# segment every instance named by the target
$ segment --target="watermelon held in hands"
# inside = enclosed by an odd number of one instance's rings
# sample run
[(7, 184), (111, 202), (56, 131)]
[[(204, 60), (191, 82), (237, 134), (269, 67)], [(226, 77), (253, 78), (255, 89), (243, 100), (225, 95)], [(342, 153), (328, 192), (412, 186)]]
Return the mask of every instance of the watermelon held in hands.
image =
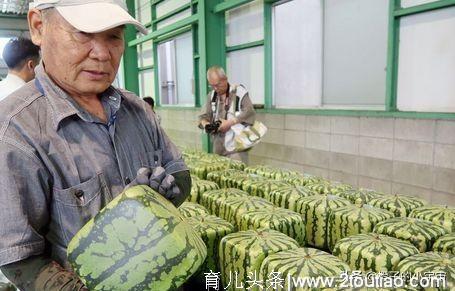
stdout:
[(187, 222), (182, 219), (178, 210), (168, 201), (150, 188), (145, 186), (135, 186), (123, 192), (106, 206), (77, 233), (68, 245), (68, 259), (74, 271), (90, 290), (175, 290), (196, 272), (205, 260), (207, 252), (206, 246), (200, 237)]

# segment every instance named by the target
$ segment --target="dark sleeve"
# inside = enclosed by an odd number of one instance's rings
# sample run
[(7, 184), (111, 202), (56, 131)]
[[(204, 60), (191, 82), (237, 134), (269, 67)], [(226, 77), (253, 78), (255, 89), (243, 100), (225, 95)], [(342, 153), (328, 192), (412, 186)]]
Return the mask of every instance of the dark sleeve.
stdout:
[(0, 233), (0, 266), (20, 261), (26, 259), (31, 256), (43, 254), (45, 244), (45, 240), (43, 234), (49, 222), (49, 211), (48, 207), (50, 199), (51, 176), (38, 157), (17, 141), (4, 136), (0, 140)]
[(34, 256), (24, 260), (6, 265), (0, 268), (2, 272), (18, 289), (23, 290), (36, 290), (35, 285), (36, 281), (41, 270), (47, 265), (51, 263), (50, 258), (40, 255), (42, 256)]
[(205, 105), (202, 109), (201, 113), (199, 116), (199, 127), (202, 128), (201, 126), (201, 122), (204, 120), (208, 121), (206, 122), (211, 122), (213, 117), (213, 115), (211, 103), (211, 94), (210, 92), (207, 96), (207, 100)]
[(5, 276), (18, 288), (25, 291), (40, 291), (44, 290), (49, 291), (78, 291), (87, 290), (81, 280), (73, 273), (65, 270), (57, 263), (43, 256), (34, 256), (22, 261), (3, 266), (1, 269)]
[(189, 171), (183, 171), (172, 174), (174, 176), (176, 185), (179, 187), (181, 195), (177, 198), (172, 201), (175, 206), (178, 207), (185, 201), (190, 194), (191, 190), (192, 184), (191, 176)]
[(169, 138), (165, 132), (161, 127), (161, 126), (157, 124), (158, 128), (158, 133), (160, 136), (159, 138), (161, 143), (162, 155), (162, 166), (166, 171), (167, 174), (172, 174), (183, 171), (187, 171), (188, 169), (184, 161), (181, 153), (175, 145)]
[(249, 98), (249, 94), (247, 93), (242, 99), (240, 106), (240, 113), (237, 117), (236, 115), (237, 120), (241, 123), (253, 124), (255, 121), (255, 111), (251, 99)]

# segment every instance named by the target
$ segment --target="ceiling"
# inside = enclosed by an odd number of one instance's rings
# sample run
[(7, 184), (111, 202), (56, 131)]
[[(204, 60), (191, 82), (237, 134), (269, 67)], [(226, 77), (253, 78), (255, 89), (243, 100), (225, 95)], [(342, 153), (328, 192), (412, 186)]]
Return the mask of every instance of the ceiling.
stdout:
[(30, 0), (0, 0), (0, 13), (7, 14), (23, 14), (27, 13)]

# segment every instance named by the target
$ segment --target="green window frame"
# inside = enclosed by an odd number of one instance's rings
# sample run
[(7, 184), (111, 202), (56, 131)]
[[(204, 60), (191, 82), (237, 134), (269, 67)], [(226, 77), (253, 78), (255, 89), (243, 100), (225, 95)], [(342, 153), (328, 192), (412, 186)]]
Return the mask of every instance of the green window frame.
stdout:
[[(225, 12), (249, 3), (255, 0), (192, 0), (191, 4), (187, 4), (157, 19), (155, 14), (154, 7), (165, 0), (151, 0), (152, 20), (149, 26), (153, 29), (149, 35), (137, 38), (135, 33), (127, 30), (128, 45), (125, 54), (125, 83), (127, 88), (137, 93), (138, 89), (138, 82), (132, 76), (137, 76), (137, 66), (128, 64), (137, 64), (137, 58), (136, 45), (150, 39), (154, 39), (154, 60), (156, 60), (156, 45), (168, 37), (174, 36), (191, 27), (193, 32), (195, 80), (195, 89), (196, 96), (195, 107), (199, 107), (205, 103), (205, 97), (209, 91), (208, 85), (205, 76), (206, 69), (211, 65), (217, 64), (226, 67), (226, 53), (264, 45), (264, 109), (259, 109), (257, 112), (277, 114), (294, 114), (340, 116), (390, 117), (407, 118), (434, 119), (455, 119), (455, 113), (397, 111), (397, 75), (399, 58), (398, 53), (398, 46), (400, 23), (400, 18), (405, 16), (453, 6), (455, 5), (455, 0), (441, 0), (406, 8), (401, 8), (401, 0), (389, 0), (389, 17), (386, 83), (385, 110), (319, 109), (274, 109), (272, 102), (273, 97), (272, 72), (273, 68), (272, 57), (272, 5), (280, 0), (264, 0), (264, 39), (230, 47), (226, 46), (225, 31)], [(156, 24), (160, 19), (167, 18), (188, 8), (189, 5), (193, 12), (191, 16), (156, 31)], [(134, 11), (134, 0), (127, 0), (129, 11)], [(155, 85), (158, 74), (155, 66)], [(179, 109), (178, 106), (172, 106), (168, 108)], [(159, 99), (156, 104), (160, 106)], [(155, 90), (160, 87), (155, 86)]]
[[(155, 100), (156, 106), (160, 106), (173, 108), (183, 107), (177, 105), (162, 105), (159, 96), (159, 74), (156, 62), (158, 58), (158, 45), (177, 36), (192, 30), (193, 42), (198, 40), (196, 31), (200, 16), (197, 5), (205, 1), (193, 0), (160, 17), (156, 17), (156, 6), (165, 0), (150, 1), (151, 17), (151, 22), (144, 25), (150, 30), (148, 35), (142, 36), (137, 38), (135, 30), (131, 31), (127, 29), (126, 34), (126, 45), (124, 61), (125, 67), (125, 87), (129, 90), (139, 94), (139, 88), (138, 75), (141, 71), (153, 69), (154, 73)], [(140, 67), (137, 66), (137, 46), (148, 41), (153, 41), (153, 60), (154, 64), (150, 66)], [(157, 29), (157, 24), (187, 9), (191, 9), (192, 15), (160, 29)], [(193, 59), (195, 82), (195, 106), (199, 106), (199, 75), (197, 71), (198, 65), (199, 53), (193, 51)], [(127, 5), (129, 13), (134, 15), (135, 8), (134, 0), (127, 0)], [(195, 48), (200, 46), (193, 45)], [(183, 108), (189, 108), (184, 106)]]
[[(331, 116), (355, 116), (378, 117), (421, 118), (419, 119), (455, 119), (455, 113), (420, 112), (400, 111), (397, 110), (397, 84), (398, 58), (398, 44), (400, 24), (400, 18), (406, 16), (418, 13), (422, 13), (437, 9), (441, 9), (455, 5), (455, 0), (441, 0), (429, 3), (406, 8), (401, 8), (401, 0), (389, 0), (389, 16), (388, 39), (387, 66), (386, 81), (385, 110), (358, 110), (336, 109), (275, 109), (272, 104), (273, 96), (272, 73), (273, 69), (272, 50), (272, 7), (274, 3), (279, 2), (279, 0), (264, 0), (264, 40), (240, 45), (233, 47), (226, 47), (226, 51), (230, 51), (244, 49), (261, 45), (264, 45), (265, 83), (265, 108), (257, 111), (264, 113), (287, 114), (322, 115)], [(214, 13), (222, 13), (246, 4), (255, 0), (228, 0), (215, 6)]]

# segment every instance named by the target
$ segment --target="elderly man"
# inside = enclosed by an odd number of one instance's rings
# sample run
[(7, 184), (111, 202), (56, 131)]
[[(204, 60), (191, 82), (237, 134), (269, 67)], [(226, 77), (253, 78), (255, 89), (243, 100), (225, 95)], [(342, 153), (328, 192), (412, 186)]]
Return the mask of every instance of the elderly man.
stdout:
[[(246, 152), (231, 152), (227, 151), (224, 145), (225, 137), (225, 133), (234, 125), (238, 123), (253, 124), (255, 120), (255, 113), (252, 102), (246, 89), (241, 85), (230, 84), (223, 68), (217, 66), (213, 66), (207, 70), (207, 78), (210, 85), (213, 89), (208, 95), (206, 104), (204, 108), (204, 112), (199, 117), (199, 127), (205, 129), (206, 132), (211, 134), (213, 142), (214, 152), (246, 163), (248, 157)], [(217, 126), (212, 126), (218, 122)]]
[(139, 184), (146, 184), (158, 191), (177, 206), (183, 202), (189, 194), (191, 186), (190, 176), (179, 152), (157, 123), (155, 115), (147, 104), (131, 92), (122, 91), (112, 87), (124, 49), (124, 25), (133, 24), (144, 34), (147, 30), (121, 7), (121, 1), (67, 0), (40, 0), (34, 2), (28, 14), (28, 18), (32, 41), (41, 48), (42, 62), (36, 69), (36, 78), (14, 93), (14, 98), (7, 98), (0, 107), (0, 219), (0, 264), (2, 272), (22, 290), (87, 290), (72, 272), (66, 258), (67, 245), (76, 232), (126, 187)]
[(0, 100), (1, 100), (28, 82), (35, 78), (35, 74), (34, 69), (38, 64), (40, 60), (39, 47), (33, 44), (32, 40), (25, 38), (13, 38), (5, 45), (2, 56), (8, 68), (8, 74), (6, 78), (0, 82)]

